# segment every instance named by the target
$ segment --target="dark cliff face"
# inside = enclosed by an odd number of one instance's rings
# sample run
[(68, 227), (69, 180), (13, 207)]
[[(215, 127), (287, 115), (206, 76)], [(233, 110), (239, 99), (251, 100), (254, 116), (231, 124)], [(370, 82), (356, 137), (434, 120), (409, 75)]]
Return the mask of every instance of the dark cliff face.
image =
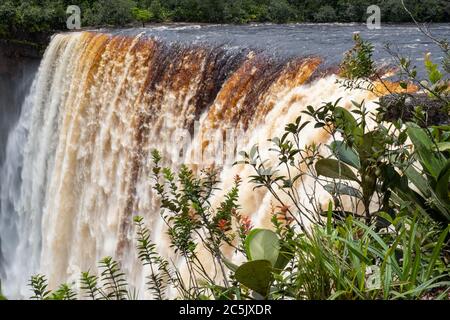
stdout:
[(5, 41), (0, 41), (0, 169), (5, 156), (8, 133), (17, 122), (20, 115), (22, 104), (31, 86), (34, 77), (37, 71), (39, 64), (41, 55), (39, 51), (36, 47), (9, 43)]
[[(0, 170), (2, 170), (3, 163), (6, 155), (7, 141), (9, 133), (16, 124), (20, 116), (21, 111), (21, 107), (30, 89), (33, 80), (37, 71), (41, 57), (42, 50), (37, 46), (28, 45), (8, 42), (0, 39)], [(0, 251), (0, 266), (1, 266), (2, 257)], [(0, 277), (2, 276), (2, 270), (0, 267)]]

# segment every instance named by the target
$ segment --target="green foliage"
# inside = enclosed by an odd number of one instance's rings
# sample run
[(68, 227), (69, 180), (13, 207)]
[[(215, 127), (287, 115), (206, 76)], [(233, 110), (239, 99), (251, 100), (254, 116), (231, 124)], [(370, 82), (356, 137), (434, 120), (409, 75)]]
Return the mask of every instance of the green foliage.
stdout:
[(148, 290), (153, 293), (154, 297), (159, 300), (163, 300), (165, 297), (165, 293), (168, 280), (169, 279), (173, 282), (168, 262), (164, 259), (160, 257), (156, 250), (156, 245), (150, 241), (150, 231), (144, 226), (142, 217), (136, 216), (134, 219), (137, 230), (137, 237), (138, 245), (137, 243), (138, 256), (144, 266), (149, 266), (151, 273), (148, 279)]
[(436, 142), (431, 139), (426, 130), (419, 127), (416, 124), (410, 123), (407, 126), (407, 133), (413, 144), (415, 152), (410, 155), (410, 162), (415, 161), (404, 166), (402, 170), (410, 182), (415, 188), (415, 190), (404, 185), (397, 187), (394, 191), (398, 197), (397, 201), (402, 205), (413, 204), (424, 214), (445, 225), (450, 222), (450, 200), (448, 186), (450, 175), (450, 159), (447, 152), (442, 152), (432, 147)]
[(448, 229), (441, 231), (430, 227), (427, 222), (402, 216), (394, 220), (390, 220), (395, 231), (380, 233), (374, 225), (366, 225), (350, 217), (334, 226), (315, 226), (311, 236), (297, 235), (289, 243), (294, 249), (295, 254), (291, 264), (292, 266), (276, 277), (273, 294), (281, 298), (308, 299), (414, 299), (422, 297), (436, 289), (436, 297), (445, 298), (449, 291), (448, 265), (439, 257), (444, 247), (442, 242), (448, 233)]
[[(449, 291), (448, 242), (449, 223), (448, 216), (450, 167), (448, 143), (450, 134), (448, 126), (425, 128), (413, 123), (394, 122), (386, 123), (367, 111), (364, 102), (353, 102), (353, 110), (349, 111), (339, 105), (339, 101), (328, 103), (317, 109), (309, 105), (304, 113), (313, 119), (315, 128), (327, 131), (332, 141), (324, 145), (301, 146), (301, 132), (310, 122), (298, 117), (295, 122), (286, 125), (284, 136), (270, 139), (273, 144), (269, 151), (275, 153), (278, 163), (262, 158), (259, 147), (255, 146), (248, 152), (242, 152), (243, 160), (238, 162), (253, 167), (255, 174), (249, 177), (255, 188), (264, 188), (273, 195), (286, 222), (281, 224), (277, 218), (272, 219), (280, 239), (280, 246), (287, 254), (287, 263), (280, 273), (274, 271), (267, 297), (285, 299), (420, 299), (424, 298), (447, 299)], [(359, 49), (347, 56), (346, 66), (351, 66), (354, 81), (369, 77), (374, 68), (371, 58), (371, 45), (357, 38)], [(431, 85), (426, 85), (431, 98), (443, 100), (448, 106), (447, 83), (438, 67), (427, 59), (426, 64)], [(328, 211), (324, 212), (313, 204), (317, 201), (315, 194), (316, 187), (323, 187), (332, 197)], [(300, 185), (305, 177), (313, 178), (308, 182), (311, 193), (306, 192), (306, 196), (313, 208), (303, 206), (297, 195), (296, 184)], [(425, 122), (421, 109), (417, 108), (414, 119), (422, 126)], [(325, 147), (331, 153), (325, 159), (320, 151)], [(306, 217), (313, 225), (309, 230), (303, 222)], [(368, 119), (375, 120), (375, 125), (368, 126)], [(343, 195), (356, 200), (343, 201)], [(416, 74), (409, 72), (414, 81)], [(362, 202), (363, 210), (358, 207)], [(369, 79), (367, 88), (371, 88)], [(247, 286), (257, 287), (252, 283)]]
[(274, 267), (278, 259), (280, 249), (279, 245), (279, 241), (277, 236), (274, 232), (270, 230), (258, 229), (253, 229), (248, 235), (245, 242), (245, 246), (247, 254), (248, 260), (266, 260), (270, 262)]
[[(383, 14), (383, 22), (410, 22), (410, 17), (399, 0), (340, 0), (336, 1), (316, 0), (298, 1), (282, 0), (139, 0), (25, 0), (8, 0), (0, 2), (0, 37), (10, 39), (22, 39), (26, 37), (33, 42), (36, 35), (54, 32), (56, 30), (66, 30), (66, 9), (68, 5), (80, 5), (82, 16), (82, 26), (87, 27), (116, 26), (122, 27), (129, 24), (136, 23), (143, 25), (148, 22), (164, 22), (168, 21), (185, 22), (234, 23), (267, 22), (281, 23), (294, 22), (365, 22), (367, 17), (366, 8), (371, 5), (379, 5)], [(448, 5), (445, 0), (411, 0), (406, 3), (411, 13), (421, 21), (447, 22), (449, 18)]]
[(62, 284), (56, 291), (52, 293), (49, 299), (52, 300), (76, 300), (76, 292), (67, 284)]
[(86, 294), (84, 294), (86, 298), (94, 300), (97, 300), (100, 295), (102, 295), (99, 288), (98, 287), (98, 277), (94, 275), (91, 275), (89, 271), (85, 272), (82, 272), (81, 277), (80, 284), (81, 282), (81, 290)]
[(38, 300), (45, 300), (49, 299), (51, 292), (51, 291), (47, 289), (48, 285), (46, 277), (43, 275), (33, 275), (30, 280), (29, 285), (32, 290), (34, 294), (31, 298), (31, 299)]
[(152, 15), (152, 21), (158, 22), (162, 22), (167, 21), (169, 20), (171, 16), (171, 12), (158, 0), (153, 0), (151, 3), (149, 8), (148, 8)]
[(154, 18), (154, 14), (150, 11), (146, 9), (141, 9), (136, 7), (132, 9), (132, 13), (135, 20), (141, 22), (143, 27), (145, 26), (145, 23), (150, 21)]
[(236, 270), (235, 275), (236, 279), (242, 284), (253, 290), (258, 293), (264, 297), (267, 297), (269, 292), (270, 286), (273, 280), (273, 268), (270, 262), (266, 260), (254, 260), (243, 264)]
[(332, 6), (328, 5), (327, 5), (320, 7), (319, 11), (314, 15), (314, 17), (315, 21), (320, 22), (333, 22), (337, 20), (337, 16), (335, 10)]
[(273, 0), (269, 2), (268, 9), (268, 15), (267, 13), (268, 20), (277, 23), (285, 23), (289, 22), (296, 21), (296, 13), (292, 6), (290, 5), (288, 1), (284, 0)]
[(78, 293), (68, 284), (61, 284), (57, 289), (53, 291), (48, 288), (47, 278), (43, 275), (36, 275), (31, 277), (29, 285), (34, 294), (30, 299), (39, 300), (75, 300), (79, 297), (94, 300), (114, 300), (137, 299), (137, 294), (127, 289), (128, 285), (124, 274), (120, 269), (118, 262), (108, 256), (101, 260), (99, 265), (100, 273), (100, 282), (98, 276), (92, 275), (89, 271), (81, 273), (80, 284), (80, 292)]
[(7, 299), (3, 294), (2, 291), (2, 287), (1, 278), (0, 281), (0, 301), (4, 300), (8, 300)]
[(340, 76), (350, 79), (361, 78), (370, 78), (374, 73), (374, 63), (372, 59), (373, 51), (373, 45), (366, 41), (365, 42), (357, 32), (353, 38), (355, 44), (353, 48), (346, 53), (344, 59), (341, 64), (340, 69), (341, 67)]
[[(334, 103), (327, 103), (316, 110), (311, 106), (304, 112), (316, 120), (316, 126), (325, 130), (333, 137), (333, 142), (328, 146), (333, 158), (319, 159), (316, 163), (315, 168), (318, 175), (339, 181), (329, 181), (325, 189), (335, 197), (342, 195), (349, 195), (361, 200), (364, 206), (366, 218), (370, 219), (376, 212), (371, 212), (370, 207), (373, 197), (377, 192), (385, 194), (379, 210), (383, 210), (391, 195), (386, 191), (393, 182), (392, 177), (388, 177), (394, 170), (395, 163), (405, 152), (404, 142), (395, 135), (389, 135), (387, 127), (380, 125), (368, 131), (367, 121), (370, 116), (366, 110), (364, 102), (360, 104), (353, 102), (354, 110), (350, 112), (339, 106), (339, 100)], [(338, 180), (348, 180), (356, 182), (360, 189), (355, 189), (356, 185), (350, 185)], [(337, 208), (341, 207), (338, 199), (335, 204)], [(338, 140), (337, 135), (341, 136), (343, 140)], [(358, 116), (358, 121), (353, 115)]]
[(133, 22), (133, 10), (136, 6), (135, 2), (131, 0), (99, 0), (94, 2), (92, 6), (88, 9), (86, 11), (82, 18), (83, 18), (83, 25), (94, 26), (124, 26), (129, 23)]
[(427, 54), (425, 57), (425, 66), (430, 80), (433, 85), (435, 84), (442, 79), (443, 75), (442, 74), (439, 70), (438, 67), (438, 65), (433, 63), (430, 58), (430, 54)]
[(333, 159), (321, 159), (316, 162), (315, 168), (318, 174), (319, 175), (334, 179), (340, 179), (358, 181), (357, 177), (353, 172), (351, 168), (337, 160)]
[(127, 288), (128, 284), (125, 278), (125, 275), (121, 270), (118, 262), (113, 260), (112, 257), (106, 257), (100, 261), (100, 269), (102, 269), (101, 275), (101, 279), (103, 283), (103, 287), (104, 295), (105, 299), (110, 300), (124, 300), (128, 292)]
[[(193, 171), (183, 164), (176, 175), (170, 168), (160, 166), (162, 159), (159, 153), (155, 150), (152, 154), (154, 164), (153, 171), (154, 189), (160, 198), (161, 206), (161, 215), (168, 229), (168, 234), (171, 241), (171, 248), (183, 257), (188, 267), (190, 282), (196, 283), (195, 288), (186, 288), (179, 274), (175, 275), (177, 288), (183, 297), (191, 299), (207, 296), (207, 291), (215, 296), (221, 296), (230, 290), (231, 284), (226, 268), (235, 269), (233, 264), (227, 260), (221, 250), (222, 246), (227, 245), (243, 253), (243, 241), (251, 226), (248, 220), (240, 215), (237, 200), (241, 179), (236, 176), (234, 187), (225, 195), (224, 199), (216, 209), (210, 207), (210, 200), (218, 183), (216, 171), (208, 169), (202, 170), (199, 175), (195, 175)], [(211, 263), (216, 264), (224, 284), (223, 288), (211, 278), (197, 255), (198, 246), (201, 245), (208, 251), (212, 258)], [(196, 278), (204, 278), (207, 282), (208, 286), (201, 286)]]

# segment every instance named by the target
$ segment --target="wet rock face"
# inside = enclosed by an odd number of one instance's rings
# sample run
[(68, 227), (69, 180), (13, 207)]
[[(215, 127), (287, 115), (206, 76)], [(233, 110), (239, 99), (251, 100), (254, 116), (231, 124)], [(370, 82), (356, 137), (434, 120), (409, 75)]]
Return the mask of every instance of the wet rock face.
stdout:
[(0, 42), (0, 168), (5, 157), (7, 137), (10, 130), (16, 123), (20, 115), (21, 110), (21, 106), (28, 92), (40, 61), (38, 53), (31, 48), (8, 44), (5, 42)]
[[(40, 59), (43, 54), (43, 50), (47, 44), (46, 42), (38, 43), (34, 43), (23, 41), (25, 42), (20, 42), (20, 40), (14, 41), (0, 39), (0, 54), (4, 57), (11, 59)], [(3, 60), (0, 60), (0, 68), (4, 64)]]
[(450, 124), (450, 119), (448, 111), (448, 105), (443, 101), (436, 99), (431, 99), (427, 94), (412, 94), (406, 95), (396, 94), (392, 94), (380, 98), (380, 103), (382, 118), (385, 121), (394, 121), (400, 119), (404, 121), (409, 121), (413, 120), (415, 108), (420, 106), (426, 115), (426, 120), (423, 124), (424, 126), (435, 125)]

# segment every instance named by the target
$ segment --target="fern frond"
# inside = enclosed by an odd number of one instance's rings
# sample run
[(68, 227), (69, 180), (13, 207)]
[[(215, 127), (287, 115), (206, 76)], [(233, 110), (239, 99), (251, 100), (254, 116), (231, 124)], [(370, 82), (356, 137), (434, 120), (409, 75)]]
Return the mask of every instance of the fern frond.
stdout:
[(98, 277), (94, 275), (91, 275), (89, 271), (86, 272), (82, 272), (81, 279), (81, 289), (84, 293), (85, 297), (89, 298), (93, 300), (97, 300), (101, 297), (98, 296), (104, 296), (98, 287)]
[(144, 266), (149, 266), (151, 273), (149, 276), (148, 288), (158, 300), (164, 300), (168, 280), (164, 276), (170, 276), (168, 269), (168, 262), (161, 258), (156, 251), (156, 245), (150, 241), (150, 231), (144, 226), (142, 217), (138, 216), (134, 218), (134, 220), (137, 230), (137, 243), (138, 256)]
[(48, 290), (48, 283), (46, 277), (42, 275), (37, 274), (37, 275), (32, 276), (29, 282), (29, 286), (34, 294), (31, 298), (33, 300), (46, 300), (50, 297), (51, 291), (52, 290)]
[(51, 300), (76, 300), (77, 293), (72, 289), (70, 285), (66, 284), (61, 284), (59, 288), (54, 292), (53, 292), (49, 298)]
[(108, 299), (125, 300), (127, 293), (127, 288), (128, 284), (125, 278), (125, 274), (122, 272), (118, 262), (112, 259), (112, 257), (106, 257), (100, 261), (100, 268), (104, 270), (101, 273), (101, 277), (103, 284), (103, 290), (105, 293), (105, 298)]

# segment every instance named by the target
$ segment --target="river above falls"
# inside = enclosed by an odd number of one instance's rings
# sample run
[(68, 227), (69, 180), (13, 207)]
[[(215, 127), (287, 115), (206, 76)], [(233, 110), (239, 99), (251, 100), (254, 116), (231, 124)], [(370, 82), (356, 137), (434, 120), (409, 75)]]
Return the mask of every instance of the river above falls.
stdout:
[[(206, 43), (240, 48), (244, 47), (263, 51), (276, 57), (294, 57), (312, 55), (316, 55), (324, 58), (327, 64), (338, 64), (342, 59), (343, 53), (353, 46), (352, 34), (356, 32), (374, 45), (374, 59), (380, 64), (387, 64), (392, 62), (392, 58), (385, 48), (387, 44), (406, 57), (410, 57), (417, 65), (420, 71), (425, 52), (430, 52), (435, 61), (440, 61), (443, 57), (442, 51), (413, 24), (382, 24), (380, 29), (369, 30), (365, 24), (351, 23), (347, 24), (332, 23), (328, 24), (287, 24), (283, 25), (263, 24), (235, 25), (215, 25), (185, 24), (157, 25), (140, 28), (126, 29), (114, 32), (133, 35), (140, 33), (170, 41), (200, 45)], [(450, 24), (428, 24), (429, 29), (436, 38), (449, 40), (450, 34)]]

